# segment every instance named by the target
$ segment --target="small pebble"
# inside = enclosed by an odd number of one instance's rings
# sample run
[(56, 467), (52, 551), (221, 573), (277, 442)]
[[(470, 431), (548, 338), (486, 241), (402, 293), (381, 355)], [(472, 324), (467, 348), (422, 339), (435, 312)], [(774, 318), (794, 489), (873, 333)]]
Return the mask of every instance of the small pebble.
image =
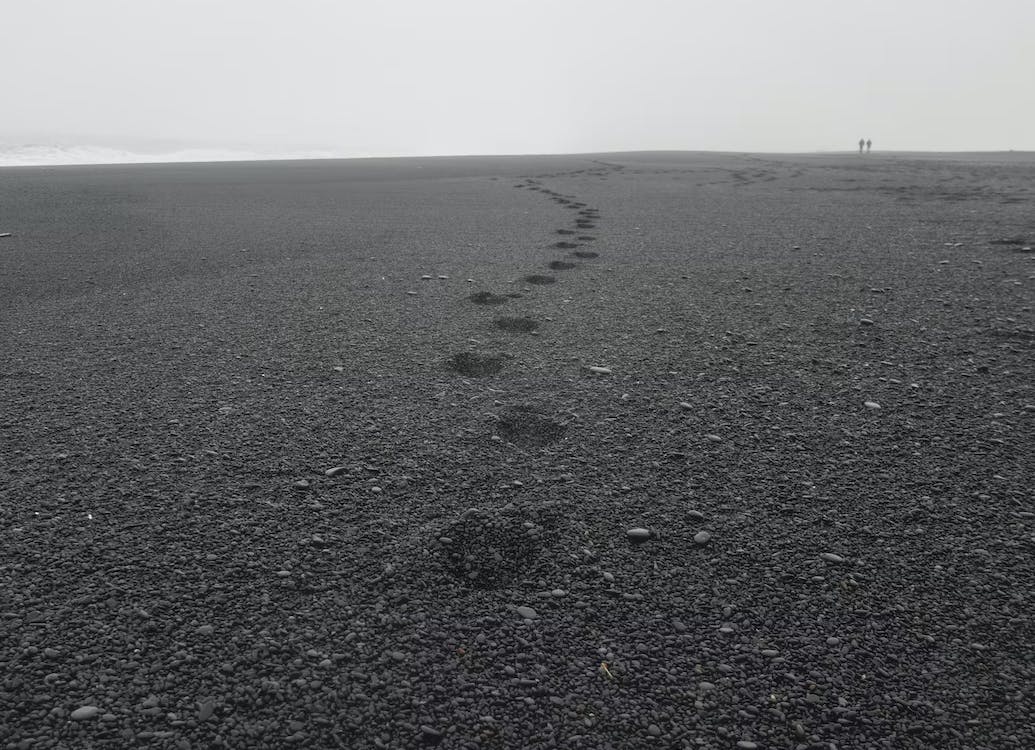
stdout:
[(758, 746), (755, 742), (745, 740), (737, 741), (736, 747), (741, 750), (757, 750)]
[(210, 699), (198, 702), (198, 721), (203, 722), (207, 721), (213, 715), (215, 706), (214, 701)]
[(427, 742), (439, 742), (442, 738), (442, 733), (438, 730), (428, 725), (421, 725), (420, 728), (422, 739)]
[(430, 275), (426, 275), (426, 274), (421, 276), (421, 280), (428, 280), (432, 279), (432, 276)]
[(524, 619), (529, 620), (533, 620), (539, 618), (536, 610), (531, 607), (525, 606), (518, 606), (516, 609), (517, 614)]
[(214, 626), (210, 625), (203, 625), (198, 627), (196, 631), (199, 635), (211, 635), (214, 631)]
[(878, 410), (882, 408), (880, 404), (874, 401), (865, 401), (864, 406), (872, 410)]
[(711, 534), (707, 531), (701, 531), (694, 535), (693, 540), (696, 544), (700, 545), (704, 545), (710, 542), (711, 538)]
[(591, 372), (597, 374), (610, 374), (613, 372), (610, 368), (599, 366), (589, 366), (588, 369)]
[(662, 731), (660, 727), (655, 724), (650, 724), (647, 729), (648, 735), (655, 737), (659, 737), (662, 735)]
[(640, 527), (636, 527), (628, 530), (627, 535), (628, 540), (633, 543), (642, 543), (648, 541), (651, 537), (651, 533), (648, 529)]
[(341, 466), (337, 466), (328, 469), (324, 471), (325, 476), (329, 477), (333, 477), (343, 473), (347, 471), (347, 467)]
[(74, 721), (84, 721), (92, 719), (100, 715), (101, 712), (99, 708), (95, 706), (83, 706), (74, 710), (70, 715), (70, 719)]
[(718, 435), (714, 434), (706, 434), (704, 437), (711, 442), (721, 442), (722, 438)]
[(874, 321), (872, 319), (866, 318), (861, 318), (859, 321), (860, 325), (866, 326), (870, 326), (874, 325)]
[(687, 514), (689, 518), (696, 520), (703, 520), (705, 517), (703, 513), (697, 510), (690, 510)]
[(841, 556), (834, 553), (826, 552), (820, 554), (820, 558), (826, 562), (837, 564), (844, 562), (844, 558)]
[(693, 405), (688, 402), (682, 401), (684, 402), (679, 402), (679, 406), (684, 410), (688, 411), (694, 409)]

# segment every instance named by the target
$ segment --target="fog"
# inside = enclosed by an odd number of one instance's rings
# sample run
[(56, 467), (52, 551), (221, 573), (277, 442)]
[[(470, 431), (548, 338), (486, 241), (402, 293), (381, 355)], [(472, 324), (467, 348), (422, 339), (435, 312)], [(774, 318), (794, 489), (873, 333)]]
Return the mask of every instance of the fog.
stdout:
[(519, 0), (353, 1), (345, 0), (35, 0), (5, 3), (0, 61), (0, 145), (11, 152), (30, 144), (38, 150), (133, 152), (370, 156), (383, 155), (543, 153), (662, 149), (765, 151), (850, 150), (860, 137), (872, 138), (875, 150), (1035, 150), (1035, 44), (1035, 3), (1030, 0), (882, 0), (852, 4), (815, 0), (714, 0)]

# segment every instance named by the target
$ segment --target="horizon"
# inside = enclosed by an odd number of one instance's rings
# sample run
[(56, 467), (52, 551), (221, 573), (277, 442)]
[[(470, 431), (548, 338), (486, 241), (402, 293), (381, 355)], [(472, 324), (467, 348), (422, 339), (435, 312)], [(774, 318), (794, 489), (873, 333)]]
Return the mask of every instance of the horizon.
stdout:
[[(131, 152), (104, 148), (76, 147), (43, 151), (35, 150), (22, 157), (0, 146), (0, 169), (64, 167), (196, 164), (230, 164), (276, 162), (452, 159), (506, 158), (625, 156), (657, 154), (702, 154), (785, 157), (794, 156), (860, 156), (855, 149), (798, 151), (760, 151), (737, 149), (636, 149), (604, 151), (503, 153), (440, 153), (393, 155), (342, 155), (309, 153), (261, 154), (242, 151), (223, 151), (216, 149), (186, 149), (163, 153)], [(1035, 155), (1035, 149), (886, 150), (882, 149), (866, 154), (861, 158), (899, 156), (930, 157), (1016, 155)], [(29, 149), (47, 148), (34, 145)]]

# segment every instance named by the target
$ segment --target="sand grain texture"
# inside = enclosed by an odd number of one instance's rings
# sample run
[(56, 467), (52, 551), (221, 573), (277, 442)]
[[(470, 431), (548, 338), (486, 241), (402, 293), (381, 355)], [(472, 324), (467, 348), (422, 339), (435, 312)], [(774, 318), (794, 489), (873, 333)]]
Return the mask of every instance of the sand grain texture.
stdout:
[[(1035, 538), (1035, 256), (1030, 251), (1035, 164), (1029, 156), (759, 156), (704, 154), (626, 155), (16, 169), (0, 171), (0, 356), (0, 747), (675, 747), (679, 748), (1032, 747), (1032, 543)], [(555, 283), (526, 285), (526, 278), (561, 262)], [(630, 528), (649, 529), (647, 541), (630, 545)]]

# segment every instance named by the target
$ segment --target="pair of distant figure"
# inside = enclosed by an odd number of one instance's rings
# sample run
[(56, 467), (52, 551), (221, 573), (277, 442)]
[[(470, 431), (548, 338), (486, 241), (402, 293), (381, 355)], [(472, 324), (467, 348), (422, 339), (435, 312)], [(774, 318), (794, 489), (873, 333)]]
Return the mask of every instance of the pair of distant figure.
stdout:
[(862, 154), (864, 153), (864, 146), (865, 148), (865, 153), (870, 153), (872, 144), (872, 141), (868, 139), (860, 139), (858, 143), (859, 149), (859, 153)]

